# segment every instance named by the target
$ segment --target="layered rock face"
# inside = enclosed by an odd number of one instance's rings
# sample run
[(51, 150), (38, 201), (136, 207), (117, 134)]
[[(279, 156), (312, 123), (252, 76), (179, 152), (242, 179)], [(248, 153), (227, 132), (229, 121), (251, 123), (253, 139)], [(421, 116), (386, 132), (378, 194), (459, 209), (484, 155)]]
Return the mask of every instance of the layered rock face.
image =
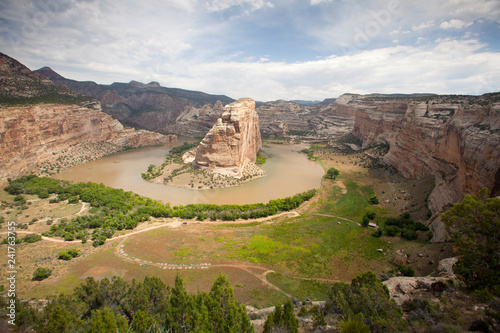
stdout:
[(173, 124), (169, 124), (164, 127), (165, 132), (167, 132), (190, 137), (197, 137), (204, 136), (211, 128), (218, 118), (222, 117), (223, 109), (223, 105), (221, 101), (217, 101), (213, 106), (210, 104), (206, 104), (199, 108), (192, 106), (186, 106), (181, 114), (177, 118)]
[(31, 71), (17, 61), (0, 53), (0, 79), (2, 83), (0, 94), (0, 182), (29, 173), (44, 174), (52, 174), (80, 163), (99, 158), (105, 155), (119, 151), (125, 148), (161, 144), (174, 139), (176, 136), (168, 136), (143, 130), (125, 129), (119, 121), (102, 112), (99, 102), (89, 97), (80, 95), (64, 86), (55, 86), (51, 81), (40, 75)]
[(491, 195), (500, 195), (499, 187), (500, 153), (500, 93), (480, 96), (439, 96), (411, 99), (395, 102), (360, 98), (356, 103), (360, 106), (356, 117), (353, 133), (362, 140), (365, 147), (382, 143), (389, 144), (390, 148), (383, 161), (395, 167), (407, 177), (414, 179), (428, 175), (436, 175), (436, 186), (429, 198), (428, 205), (434, 215), (430, 222), (435, 241), (442, 241), (446, 236), (438, 214), (454, 203), (461, 200), (465, 194), (477, 194), (481, 188), (488, 187)]
[(40, 174), (52, 174), (86, 161), (95, 159), (121, 150), (127, 147), (134, 147), (163, 144), (176, 138), (172, 136), (168, 136), (143, 130), (124, 129), (121, 122), (100, 111), (100, 105), (97, 103), (83, 107), (78, 105), (66, 105), (40, 104), (32, 106), (25, 106), (0, 108), (0, 181), (4, 181), (8, 178), (15, 178), (25, 174), (33, 173)]
[(292, 136), (298, 136), (305, 138), (323, 140), (328, 140), (351, 132), (353, 127), (355, 112), (341, 104), (336, 102), (326, 105), (316, 105), (303, 107), (294, 102), (282, 101), (274, 101), (265, 103), (257, 109), (259, 116), (261, 129), (263, 134), (273, 137)]
[(257, 153), (261, 147), (261, 138), (259, 126), (259, 117), (255, 110), (255, 103), (252, 99), (244, 98), (225, 106), (223, 110), (222, 116), (204, 137), (197, 149), (193, 165), (199, 168), (227, 168), (240, 173), (247, 161), (255, 162)]

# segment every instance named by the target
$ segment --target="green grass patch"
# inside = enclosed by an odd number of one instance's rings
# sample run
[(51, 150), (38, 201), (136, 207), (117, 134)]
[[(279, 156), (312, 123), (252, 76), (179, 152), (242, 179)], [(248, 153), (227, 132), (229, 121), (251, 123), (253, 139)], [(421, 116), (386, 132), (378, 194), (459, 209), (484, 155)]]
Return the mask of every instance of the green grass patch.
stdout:
[(344, 268), (332, 265), (333, 261), (345, 264), (364, 262), (369, 265), (372, 260), (379, 262), (386, 258), (375, 249), (388, 247), (383, 240), (371, 236), (371, 230), (349, 223), (338, 224), (337, 219), (325, 217), (311, 216), (304, 216), (299, 218), (293, 218), (293, 224), (288, 220), (268, 226), (264, 226), (245, 242), (231, 245), (226, 244), (226, 248), (232, 257), (236, 256), (246, 261), (280, 266), (288, 272), (311, 278), (334, 276), (337, 271)]
[(250, 223), (234, 224), (222, 224), (214, 226), (212, 226), (213, 229), (217, 229), (234, 228), (242, 228), (253, 227), (258, 226), (262, 224), (262, 222), (248, 222)]
[(284, 291), (302, 301), (309, 297), (310, 300), (321, 301), (326, 300), (327, 294), (329, 289), (330, 283), (327, 283), (319, 281), (298, 279), (292, 277), (277, 273), (269, 273), (266, 277), (269, 282), (275, 285)]
[(355, 182), (351, 180), (346, 180), (344, 183), (347, 189), (346, 193), (342, 195), (342, 189), (335, 185), (328, 197), (328, 201), (322, 206), (321, 213), (334, 215), (360, 221), (363, 214), (371, 208), (369, 201), (370, 196), (372, 196), (374, 192), (370, 186), (365, 186), (361, 187)]
[(277, 304), (283, 304), (290, 299), (280, 292), (276, 290), (272, 289), (265, 289), (267, 290), (259, 289), (254, 289), (247, 294), (250, 300), (250, 305), (256, 308), (264, 308), (276, 305)]

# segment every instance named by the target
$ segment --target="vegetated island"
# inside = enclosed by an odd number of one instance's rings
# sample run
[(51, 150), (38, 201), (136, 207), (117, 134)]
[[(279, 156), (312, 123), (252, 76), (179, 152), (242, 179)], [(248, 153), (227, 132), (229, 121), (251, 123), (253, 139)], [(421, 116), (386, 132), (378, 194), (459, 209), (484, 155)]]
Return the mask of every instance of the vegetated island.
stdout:
[(258, 115), (255, 110), (255, 103), (252, 99), (244, 98), (225, 106), (221, 117), (201, 141), (193, 144), (186, 143), (171, 150), (165, 162), (160, 167), (149, 165), (147, 172), (142, 174), (143, 179), (157, 183), (194, 189), (208, 189), (238, 186), (252, 179), (263, 177), (265, 173), (258, 165), (265, 163), (265, 156), (259, 152), (262, 145), (259, 127)]

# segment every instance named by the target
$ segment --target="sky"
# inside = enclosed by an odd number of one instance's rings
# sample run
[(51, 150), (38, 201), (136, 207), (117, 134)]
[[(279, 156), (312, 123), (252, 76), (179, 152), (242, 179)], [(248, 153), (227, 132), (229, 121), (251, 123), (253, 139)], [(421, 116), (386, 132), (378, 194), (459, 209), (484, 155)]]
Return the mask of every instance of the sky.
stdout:
[(0, 0), (0, 51), (16, 59), (33, 70), (47, 66), (67, 78), (107, 84), (134, 80), (146, 83), (157, 80), (162, 86), (201, 91), (212, 94), (222, 94), (235, 98), (249, 97), (259, 101), (284, 100), (320, 100), (339, 96), (344, 93), (406, 93), (479, 94), (500, 91), (500, 0), (200, 0)]

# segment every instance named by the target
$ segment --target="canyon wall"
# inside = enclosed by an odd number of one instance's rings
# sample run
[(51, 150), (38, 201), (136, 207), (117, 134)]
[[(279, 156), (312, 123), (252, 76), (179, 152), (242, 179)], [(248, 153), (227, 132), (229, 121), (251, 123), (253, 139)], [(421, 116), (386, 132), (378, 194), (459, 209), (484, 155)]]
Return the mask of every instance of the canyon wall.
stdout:
[(0, 181), (4, 181), (8, 178), (15, 178), (25, 174), (34, 173), (44, 175), (52, 174), (80, 163), (95, 159), (131, 147), (163, 144), (176, 138), (143, 130), (125, 129), (119, 121), (100, 111), (99, 102), (86, 106), (50, 104), (40, 104), (29, 106), (6, 107), (0, 108)]
[(434, 233), (434, 241), (442, 241), (447, 237), (439, 215), (453, 203), (461, 200), (465, 194), (477, 194), (481, 188), (487, 187), (492, 195), (500, 195), (500, 94), (488, 94), (481, 96), (433, 96), (405, 99), (372, 98), (365, 96), (358, 96), (350, 101), (359, 108), (352, 133), (363, 141), (363, 148), (383, 143), (391, 146), (388, 152), (383, 158), (383, 162), (395, 167), (406, 177), (415, 179), (429, 175), (436, 176), (436, 185), (428, 200), (429, 207), (434, 214), (429, 223)]
[(192, 164), (199, 168), (225, 168), (232, 169), (236, 172), (241, 172), (244, 166), (247, 161), (255, 162), (257, 153), (261, 147), (261, 138), (259, 126), (259, 117), (255, 110), (255, 103), (252, 99), (244, 98), (225, 106), (221, 117), (205, 136), (196, 150), (195, 159)]
[(295, 102), (283, 101), (266, 102), (257, 109), (259, 115), (261, 131), (265, 135), (271, 137), (299, 137), (303, 139), (322, 140), (327, 140), (347, 134), (351, 132), (353, 127), (355, 113), (353, 109), (349, 109), (335, 102), (327, 105), (323, 105), (319, 104), (310, 106), (301, 106)]
[(80, 163), (99, 158), (126, 148), (162, 144), (175, 138), (175, 136), (168, 136), (143, 130), (125, 129), (120, 122), (102, 111), (100, 103), (91, 97), (82, 95), (64, 86), (56, 85), (44, 76), (32, 71), (16, 60), (0, 52), (0, 182), (4, 182), (9, 178), (14, 178), (27, 174), (50, 175)]

